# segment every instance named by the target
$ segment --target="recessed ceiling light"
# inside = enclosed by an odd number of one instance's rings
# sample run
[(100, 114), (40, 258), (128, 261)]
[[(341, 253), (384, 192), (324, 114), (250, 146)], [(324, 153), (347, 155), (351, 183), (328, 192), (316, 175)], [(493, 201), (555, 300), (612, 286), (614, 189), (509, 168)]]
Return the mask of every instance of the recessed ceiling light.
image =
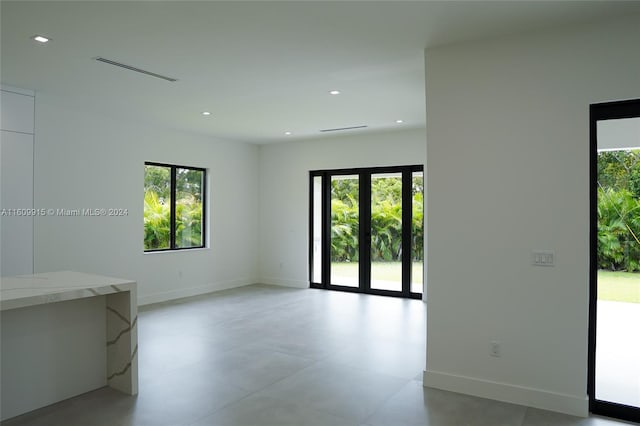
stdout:
[(35, 35), (31, 37), (33, 40), (41, 43), (46, 43), (50, 41), (51, 39), (48, 37), (41, 35)]
[(395, 121), (397, 124), (401, 124), (405, 122), (404, 121), (400, 119), (399, 119)]
[(288, 136), (293, 134), (291, 133), (293, 132), (288, 131), (287, 130), (284, 134)]
[(341, 92), (338, 90), (332, 90), (328, 92), (330, 93), (328, 94), (335, 95), (339, 95)]
[(207, 111), (203, 111), (201, 114), (204, 116), (210, 116), (211, 114), (211, 112)]

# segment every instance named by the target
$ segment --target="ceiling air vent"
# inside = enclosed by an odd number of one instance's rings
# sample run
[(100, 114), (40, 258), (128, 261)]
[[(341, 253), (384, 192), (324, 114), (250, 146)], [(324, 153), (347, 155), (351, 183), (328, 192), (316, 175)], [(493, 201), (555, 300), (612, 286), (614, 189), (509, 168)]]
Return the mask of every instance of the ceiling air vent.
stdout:
[(160, 74), (145, 70), (132, 66), (121, 63), (108, 59), (101, 57), (96, 57), (95, 60), (101, 62), (112, 65), (129, 70), (161, 79), (172, 82), (176, 82), (177, 79), (170, 77), (165, 76)]
[(366, 125), (362, 125), (360, 126), (355, 126), (339, 128), (325, 129), (321, 129), (320, 132), (329, 132), (342, 131), (358, 129), (369, 127)]

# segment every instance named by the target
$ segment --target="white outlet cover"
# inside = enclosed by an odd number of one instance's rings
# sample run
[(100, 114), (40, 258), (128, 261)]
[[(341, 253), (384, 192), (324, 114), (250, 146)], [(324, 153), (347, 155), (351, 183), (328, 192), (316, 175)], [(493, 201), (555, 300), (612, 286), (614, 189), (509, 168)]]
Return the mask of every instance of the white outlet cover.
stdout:
[(489, 345), (489, 352), (490, 356), (495, 357), (500, 357), (501, 355), (501, 351), (500, 342), (496, 341), (491, 341)]

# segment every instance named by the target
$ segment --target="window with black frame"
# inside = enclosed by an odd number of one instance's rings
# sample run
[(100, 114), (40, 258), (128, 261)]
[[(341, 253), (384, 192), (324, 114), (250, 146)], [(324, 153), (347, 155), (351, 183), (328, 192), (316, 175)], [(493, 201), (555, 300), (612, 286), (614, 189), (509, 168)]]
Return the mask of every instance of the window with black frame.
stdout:
[(206, 170), (202, 168), (146, 162), (144, 170), (144, 252), (201, 248), (205, 247), (206, 201)]

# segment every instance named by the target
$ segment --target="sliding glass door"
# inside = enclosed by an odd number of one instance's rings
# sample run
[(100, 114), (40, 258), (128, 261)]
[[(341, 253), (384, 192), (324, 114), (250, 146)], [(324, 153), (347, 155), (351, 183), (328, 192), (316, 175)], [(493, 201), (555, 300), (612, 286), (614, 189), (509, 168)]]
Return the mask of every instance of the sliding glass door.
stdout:
[(331, 212), (330, 243), (328, 247), (330, 251), (331, 266), (330, 270), (331, 283), (335, 285), (355, 288), (359, 287), (359, 248), (360, 244), (359, 231), (359, 204), (359, 175), (335, 175), (330, 177), (330, 187), (331, 191), (330, 208)]
[(371, 272), (370, 279), (371, 289), (402, 292), (403, 261), (403, 230), (404, 226), (402, 213), (403, 209), (402, 196), (402, 172), (395, 173), (376, 173), (371, 175), (371, 218), (369, 228), (371, 238), (370, 249)]
[(591, 281), (590, 304), (589, 382), (590, 407), (592, 412), (627, 420), (640, 421), (640, 100), (591, 105)]
[(412, 171), (411, 202), (412, 215), (411, 218), (411, 270), (410, 293), (423, 294), (424, 250), (424, 222), (423, 218), (424, 208), (424, 175), (423, 171)]
[(310, 173), (311, 184), (310, 197), (310, 280), (311, 287), (406, 297), (420, 298), (422, 293), (423, 271), (423, 175), (422, 166), (403, 166), (399, 167), (314, 171)]

